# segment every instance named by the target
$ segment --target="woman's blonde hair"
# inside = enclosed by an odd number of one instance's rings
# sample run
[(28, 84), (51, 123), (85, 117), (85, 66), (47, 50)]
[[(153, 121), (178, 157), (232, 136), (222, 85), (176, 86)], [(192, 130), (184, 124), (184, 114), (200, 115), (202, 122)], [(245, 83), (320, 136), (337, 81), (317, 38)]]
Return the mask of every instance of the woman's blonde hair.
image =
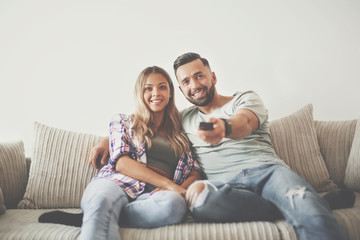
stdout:
[(137, 137), (137, 145), (140, 146), (145, 141), (148, 148), (151, 148), (151, 139), (155, 134), (152, 128), (153, 113), (149, 109), (145, 103), (144, 92), (146, 81), (150, 74), (160, 74), (167, 79), (170, 89), (170, 97), (168, 105), (165, 107), (164, 118), (159, 130), (165, 133), (165, 138), (166, 138), (177, 155), (181, 155), (183, 153), (188, 153), (190, 150), (190, 143), (185, 133), (181, 128), (181, 119), (180, 114), (175, 105), (174, 96), (174, 85), (168, 73), (163, 69), (156, 66), (152, 66), (144, 69), (138, 76), (135, 86), (134, 94), (135, 98), (135, 111), (132, 115), (132, 125), (131, 127)]

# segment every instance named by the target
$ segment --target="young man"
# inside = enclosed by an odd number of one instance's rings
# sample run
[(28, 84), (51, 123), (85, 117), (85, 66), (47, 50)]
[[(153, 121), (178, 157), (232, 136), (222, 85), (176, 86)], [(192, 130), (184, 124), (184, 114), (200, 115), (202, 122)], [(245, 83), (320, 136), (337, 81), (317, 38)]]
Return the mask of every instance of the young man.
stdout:
[[(299, 239), (347, 239), (346, 234), (333, 216), (326, 203), (307, 182), (287, 167), (283, 161), (277, 157), (271, 143), (267, 111), (260, 97), (252, 91), (238, 92), (231, 96), (224, 96), (217, 93), (216, 88), (217, 79), (207, 60), (194, 53), (186, 53), (177, 58), (174, 64), (174, 70), (181, 90), (184, 95), (194, 106), (182, 111), (182, 125), (190, 140), (195, 153), (209, 179), (193, 183), (187, 191), (186, 198), (195, 219), (202, 221), (212, 221), (219, 222), (252, 220), (252, 216), (258, 221), (262, 215), (265, 221), (268, 213), (269, 218), (276, 218), (276, 211), (272, 204), (276, 206), (287, 221), (294, 227), (297, 232)], [(199, 123), (204, 121), (213, 123), (213, 129), (207, 130), (199, 130)]]

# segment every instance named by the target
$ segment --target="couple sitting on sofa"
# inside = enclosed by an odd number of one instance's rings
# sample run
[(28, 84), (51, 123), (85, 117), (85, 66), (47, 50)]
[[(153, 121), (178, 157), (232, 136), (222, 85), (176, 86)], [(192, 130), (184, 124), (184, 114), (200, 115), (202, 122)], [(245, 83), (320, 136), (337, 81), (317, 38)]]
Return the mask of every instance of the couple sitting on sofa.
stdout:
[[(81, 235), (81, 239), (120, 239), (118, 228), (119, 221), (124, 226), (153, 228), (182, 222), (189, 208), (196, 221), (211, 222), (270, 221), (283, 217), (294, 227), (300, 239), (348, 239), (345, 233), (333, 216), (325, 200), (304, 180), (286, 166), (284, 162), (277, 157), (271, 143), (267, 112), (259, 96), (251, 91), (234, 93), (234, 96), (223, 96), (218, 94), (215, 87), (217, 80), (215, 73), (211, 71), (208, 61), (195, 53), (186, 53), (177, 58), (174, 64), (174, 70), (181, 91), (188, 100), (195, 105), (183, 111), (181, 117), (174, 104), (174, 86), (167, 72), (158, 67), (149, 67), (142, 71), (135, 85), (136, 111), (130, 116), (121, 114), (114, 117), (110, 124), (110, 137), (105, 139), (93, 148), (90, 160), (93, 167), (98, 167), (95, 159), (102, 154), (102, 165), (110, 151), (110, 162), (103, 167), (86, 188), (81, 203), (83, 213)], [(39, 220), (43, 222), (59, 222), (59, 215), (66, 218), (67, 214), (60, 212), (50, 212), (41, 216)], [(212, 123), (209, 129), (199, 129), (199, 123), (205, 121)], [(196, 157), (201, 164), (201, 168), (190, 152), (190, 143)], [(199, 181), (205, 174), (208, 180)]]

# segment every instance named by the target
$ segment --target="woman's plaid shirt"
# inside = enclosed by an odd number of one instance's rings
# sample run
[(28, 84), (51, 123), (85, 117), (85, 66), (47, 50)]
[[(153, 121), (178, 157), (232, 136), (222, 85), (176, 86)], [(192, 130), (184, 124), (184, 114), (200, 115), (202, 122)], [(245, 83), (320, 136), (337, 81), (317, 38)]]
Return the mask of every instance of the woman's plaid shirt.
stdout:
[[(136, 148), (135, 141), (136, 137), (130, 128), (131, 124), (131, 116), (123, 114), (119, 114), (114, 116), (109, 126), (110, 137), (109, 139), (110, 159), (108, 164), (102, 168), (94, 178), (107, 178), (116, 182), (127, 194), (130, 198), (135, 198), (143, 192), (146, 184), (137, 180), (124, 175), (115, 170), (116, 162), (117, 158), (121, 155), (127, 154), (133, 159), (146, 166), (147, 164), (145, 143), (142, 144), (140, 148)], [(173, 181), (179, 185), (184, 182), (193, 170), (201, 171), (199, 164), (192, 158), (191, 153), (183, 153), (179, 160), (175, 171)]]

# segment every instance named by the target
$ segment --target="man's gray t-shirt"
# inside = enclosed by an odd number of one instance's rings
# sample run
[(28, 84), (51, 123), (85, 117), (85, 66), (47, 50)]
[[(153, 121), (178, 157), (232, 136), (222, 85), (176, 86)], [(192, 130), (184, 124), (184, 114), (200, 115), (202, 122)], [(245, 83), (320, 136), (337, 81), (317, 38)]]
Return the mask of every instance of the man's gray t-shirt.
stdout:
[[(233, 99), (221, 107), (216, 109), (211, 114), (205, 114), (200, 111), (194, 106), (186, 109), (181, 112), (183, 128), (191, 142), (196, 156), (203, 168), (209, 180), (217, 180), (226, 182), (243, 170), (249, 168), (251, 168), (266, 164), (285, 164), (282, 160), (278, 158), (271, 144), (267, 111), (259, 95), (252, 91), (236, 92)], [(248, 136), (242, 139), (237, 139), (223, 138), (219, 144), (215, 145), (208, 144), (197, 137), (196, 132), (201, 121), (207, 121), (210, 117), (219, 118), (230, 118), (238, 109), (247, 109), (253, 112), (257, 117), (259, 121), (259, 127)]]

